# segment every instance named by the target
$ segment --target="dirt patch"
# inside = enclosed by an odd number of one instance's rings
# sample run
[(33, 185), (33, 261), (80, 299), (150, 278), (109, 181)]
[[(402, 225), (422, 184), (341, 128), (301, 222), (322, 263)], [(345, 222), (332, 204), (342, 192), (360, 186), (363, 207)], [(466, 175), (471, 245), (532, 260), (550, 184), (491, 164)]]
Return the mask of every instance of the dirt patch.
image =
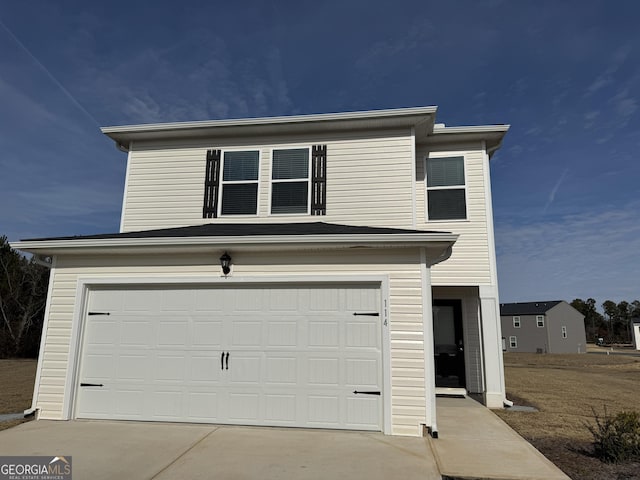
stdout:
[[(31, 407), (34, 384), (37, 364), (37, 360), (31, 359), (2, 359), (0, 362), (0, 384), (2, 387), (0, 390), (0, 414), (16, 413), (21, 412)], [(23, 418), (0, 423), (0, 431), (24, 422)]]
[(516, 404), (535, 406), (540, 412), (523, 412), (497, 411), (497, 414), (564, 471), (574, 480), (627, 479), (640, 479), (640, 464), (608, 465), (591, 456), (591, 435), (584, 424), (594, 424), (593, 409), (602, 414), (605, 406), (610, 414), (635, 408), (640, 397), (640, 358), (631, 356), (578, 354), (555, 355), (519, 354), (510, 353), (504, 355), (507, 397), (515, 400)]

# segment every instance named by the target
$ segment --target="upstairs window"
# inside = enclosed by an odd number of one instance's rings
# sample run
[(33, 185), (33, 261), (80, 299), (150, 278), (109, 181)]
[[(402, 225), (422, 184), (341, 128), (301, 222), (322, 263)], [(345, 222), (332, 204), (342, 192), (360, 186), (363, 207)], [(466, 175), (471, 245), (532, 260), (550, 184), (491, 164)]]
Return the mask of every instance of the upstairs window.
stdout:
[(467, 218), (466, 201), (466, 190), (464, 164), (464, 156), (455, 156), (457, 157), (428, 158), (426, 162), (427, 190), (428, 220), (459, 220)]
[(539, 328), (543, 328), (544, 326), (544, 316), (540, 315), (536, 316), (537, 327)]
[(562, 334), (562, 338), (567, 338), (567, 328), (566, 326), (562, 326), (561, 329)]
[(513, 319), (513, 327), (516, 328), (520, 328), (521, 324), (520, 321), (520, 317), (518, 316), (514, 316)]
[(294, 149), (279, 149), (273, 150), (272, 161), (271, 214), (309, 214), (310, 182), (310, 153), (309, 148), (298, 148)]
[(222, 158), (221, 215), (257, 215), (258, 184), (259, 158), (260, 152), (255, 150), (248, 151), (225, 151)]

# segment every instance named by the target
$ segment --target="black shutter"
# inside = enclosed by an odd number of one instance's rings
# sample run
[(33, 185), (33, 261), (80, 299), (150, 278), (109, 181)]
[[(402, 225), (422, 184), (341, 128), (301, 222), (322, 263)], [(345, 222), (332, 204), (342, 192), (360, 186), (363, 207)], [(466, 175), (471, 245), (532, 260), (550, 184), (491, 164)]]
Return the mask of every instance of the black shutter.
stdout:
[(206, 158), (206, 172), (204, 188), (204, 197), (203, 218), (217, 218), (218, 195), (220, 180), (221, 150), (208, 150)]
[(326, 215), (326, 169), (327, 147), (326, 145), (314, 145), (312, 148), (312, 174), (311, 185), (312, 183), (311, 215)]

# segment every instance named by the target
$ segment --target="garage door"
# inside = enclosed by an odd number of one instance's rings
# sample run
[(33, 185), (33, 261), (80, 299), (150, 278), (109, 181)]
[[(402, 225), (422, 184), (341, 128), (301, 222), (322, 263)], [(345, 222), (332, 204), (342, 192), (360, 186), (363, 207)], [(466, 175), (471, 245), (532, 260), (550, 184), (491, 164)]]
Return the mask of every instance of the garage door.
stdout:
[(205, 287), (125, 287), (90, 290), (84, 328), (75, 413), (77, 418), (173, 421), (377, 430), (382, 430), (382, 378), (380, 309), (380, 295), (378, 286), (289, 286)]

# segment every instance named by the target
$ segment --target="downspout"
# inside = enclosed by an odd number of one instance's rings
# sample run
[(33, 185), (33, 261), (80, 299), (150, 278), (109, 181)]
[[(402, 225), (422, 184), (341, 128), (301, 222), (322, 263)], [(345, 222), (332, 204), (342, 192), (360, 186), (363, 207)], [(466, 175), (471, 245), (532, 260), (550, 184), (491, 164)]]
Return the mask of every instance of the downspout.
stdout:
[(436, 409), (434, 349), (433, 341), (432, 290), (430, 278), (430, 268), (434, 265), (448, 259), (452, 253), (452, 245), (449, 245), (441, 254), (434, 258), (428, 258), (425, 247), (420, 249), (422, 287), (423, 309), (423, 338), (425, 390), (425, 397), (428, 397), (425, 413), (429, 413), (426, 417), (430, 420), (430, 425), (425, 425), (432, 438), (438, 438), (437, 414)]
[(32, 259), (39, 265), (49, 268), (49, 276), (46, 302), (42, 329), (40, 343), (37, 368), (31, 407), (23, 411), (24, 418), (34, 415), (38, 420), (40, 408), (35, 405), (38, 400), (43, 358), (44, 358), (45, 339), (48, 326), (48, 321), (54, 280), (55, 262), (55, 257), (45, 256), (34, 254)]
[[(490, 177), (490, 159), (492, 154), (502, 146), (502, 138), (497, 144), (491, 147), (487, 147), (486, 139), (482, 141), (482, 146), (486, 160), (482, 163), (485, 170), (485, 188), (489, 189), (489, 194), (485, 194), (487, 215), (488, 216), (487, 233), (490, 246), (493, 253), (491, 269), (493, 280), (496, 290), (496, 295), (499, 295), (497, 272), (497, 264), (495, 256), (495, 232), (493, 222), (493, 211), (492, 200), (490, 190), (491, 186)], [(501, 360), (501, 367), (502, 371), (500, 373), (504, 390), (504, 397), (502, 401), (505, 407), (512, 407), (514, 403), (506, 398), (506, 387), (504, 379), (504, 364)], [(480, 305), (481, 325), (481, 338), (484, 338), (482, 314), (482, 305)], [(498, 298), (498, 325), (501, 333), (500, 306)], [(484, 345), (483, 341), (482, 354), (485, 359)], [(485, 364), (485, 384), (486, 382), (486, 362)]]

